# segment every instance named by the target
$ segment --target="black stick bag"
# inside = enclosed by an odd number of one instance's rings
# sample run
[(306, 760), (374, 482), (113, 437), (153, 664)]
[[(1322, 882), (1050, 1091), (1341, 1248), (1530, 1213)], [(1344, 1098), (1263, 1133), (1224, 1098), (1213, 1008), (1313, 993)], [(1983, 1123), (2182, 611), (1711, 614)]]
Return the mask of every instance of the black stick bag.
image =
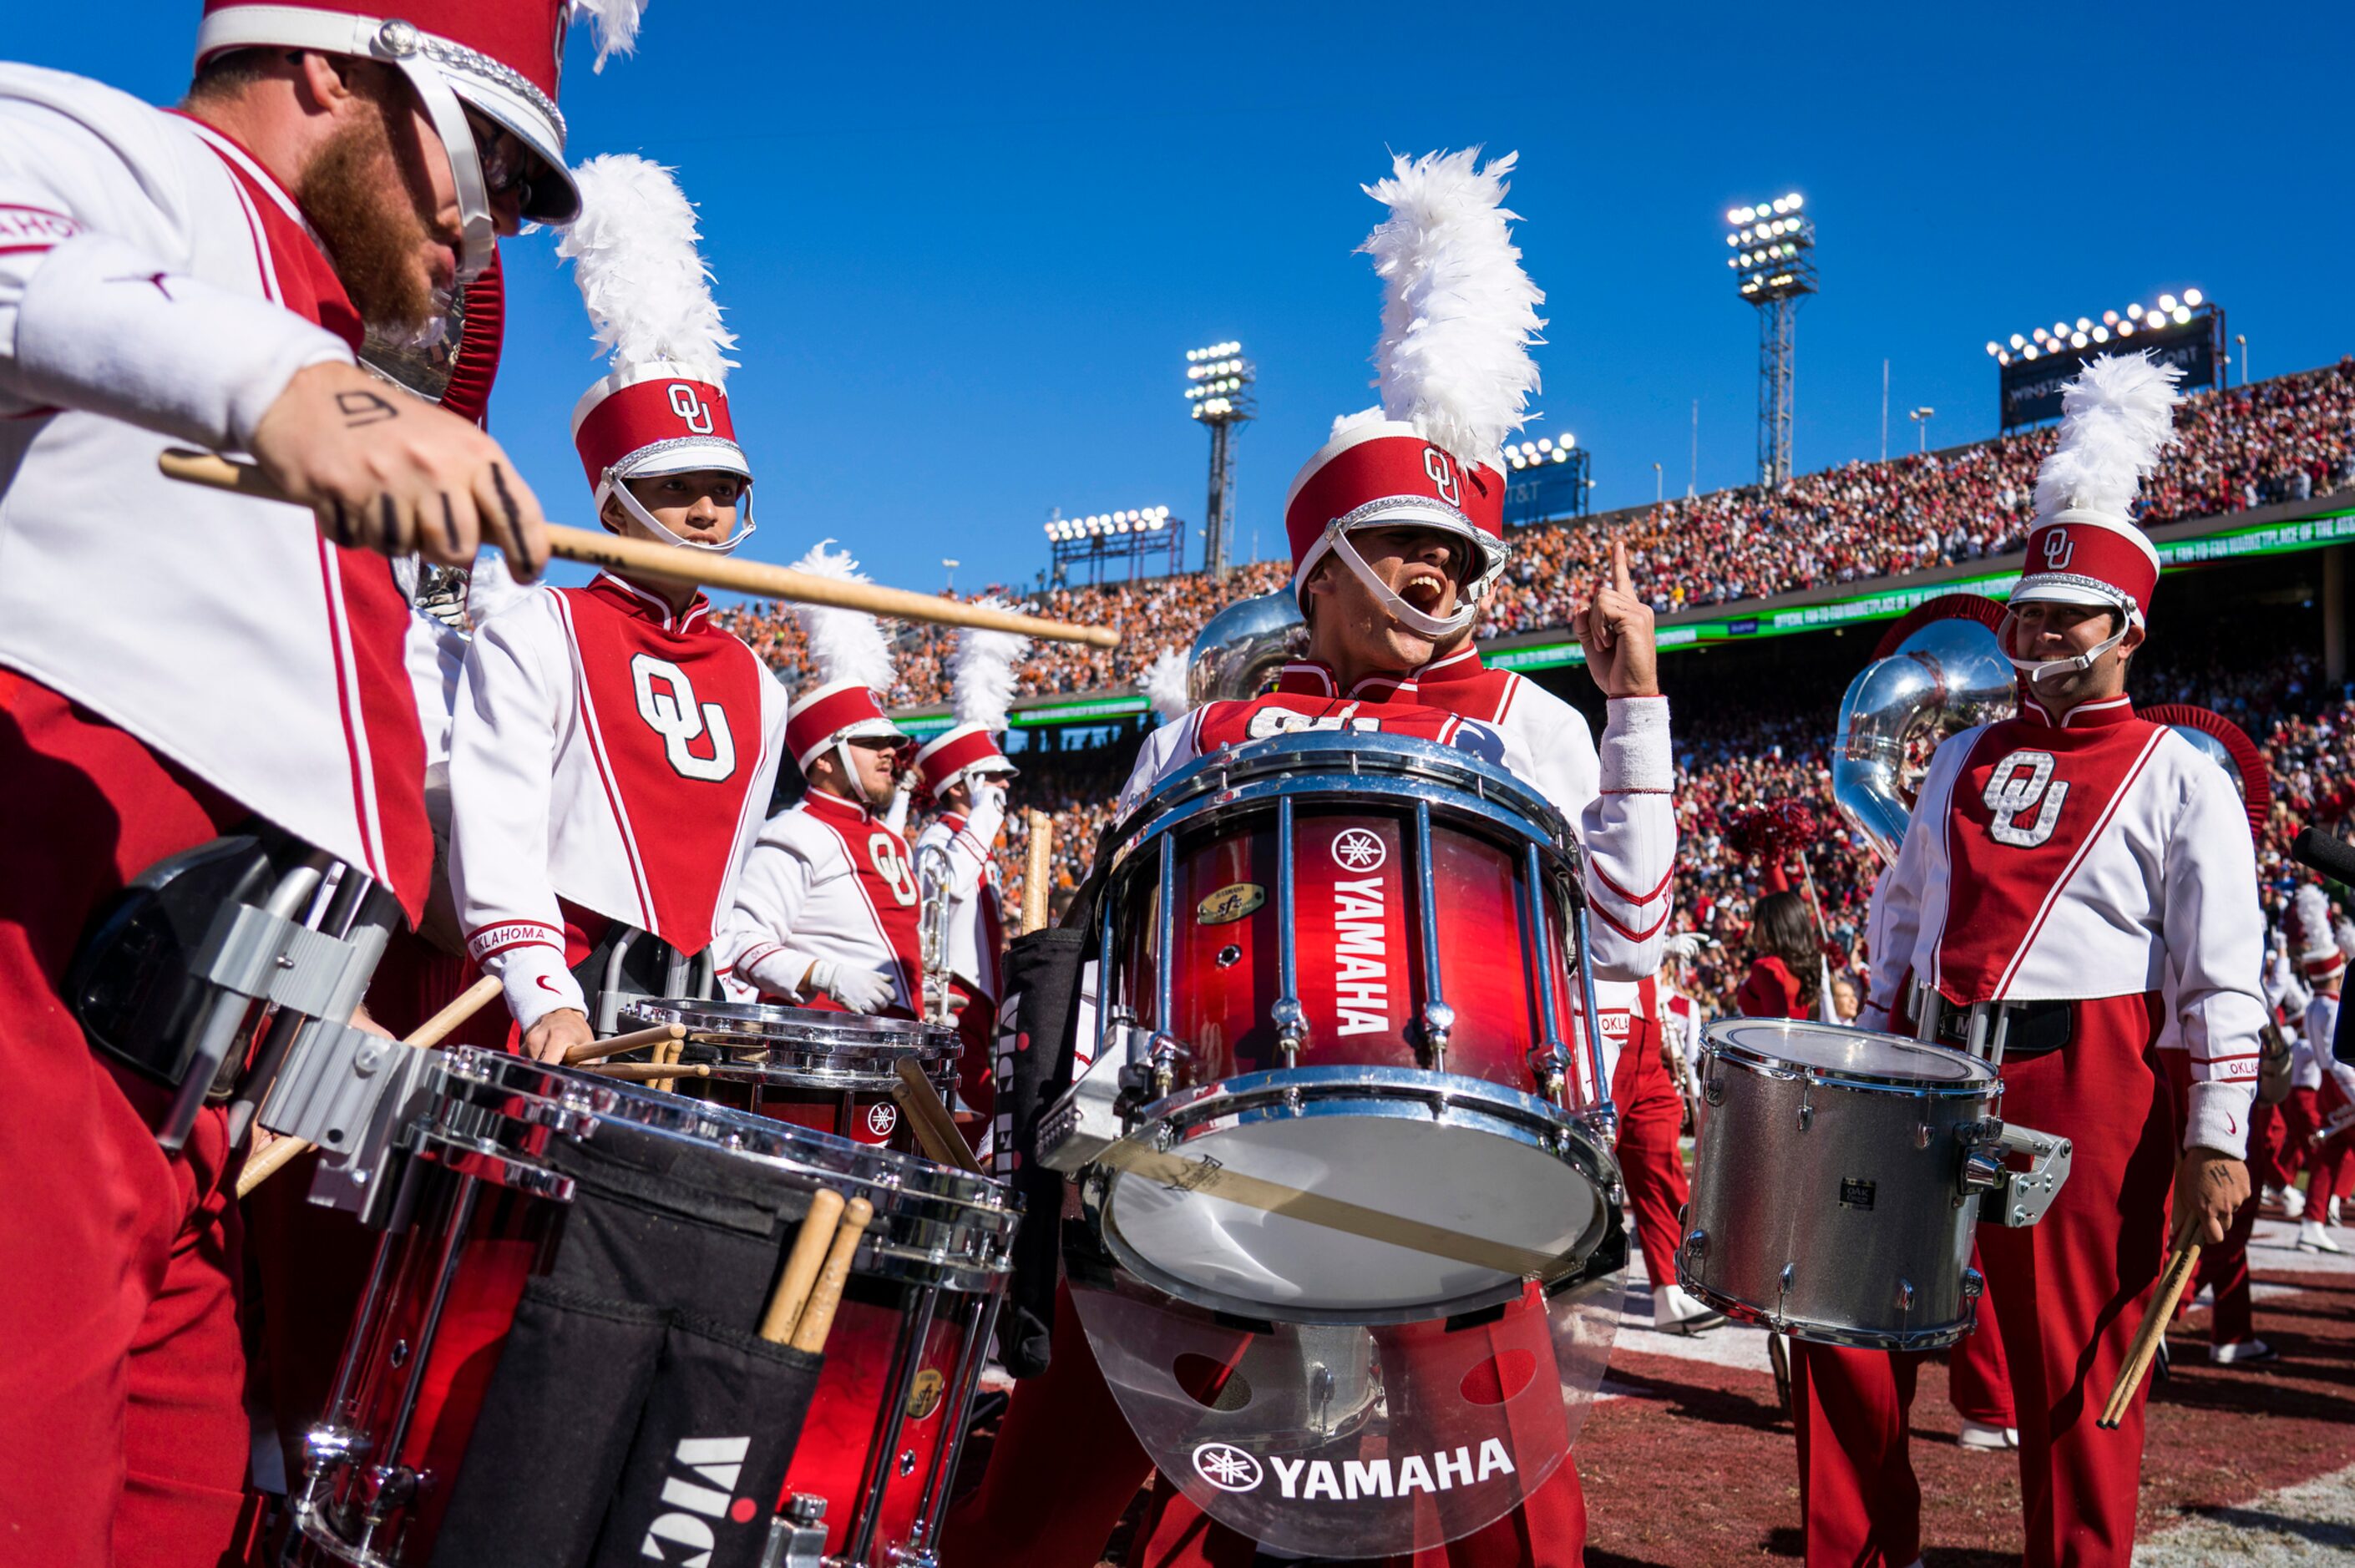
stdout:
[(679, 1313), (670, 1325), (660, 1366), (621, 1477), (592, 1568), (634, 1568), (647, 1563), (697, 1563), (705, 1568), (758, 1568), (768, 1531), (816, 1384), (823, 1356), (762, 1341), (758, 1336)]
[[(548, 1274), (529, 1281), (514, 1329), (501, 1351), (456, 1478), (432, 1568), (578, 1568), (591, 1561), (621, 1489), (642, 1424), (657, 1418), (675, 1426), (671, 1452), (684, 1436), (745, 1436), (741, 1401), (721, 1404), (708, 1427), (686, 1412), (709, 1381), (696, 1341), (713, 1339), (712, 1323), (742, 1324), (741, 1340), (759, 1321), (788, 1239), (807, 1210), (808, 1192), (720, 1149), (655, 1138), (618, 1119), (602, 1122), (591, 1141), (555, 1140), (544, 1158), (576, 1185)], [(808, 1392), (800, 1404), (758, 1414), (797, 1434)], [(757, 1507), (764, 1516), (776, 1503), (775, 1485)]]
[(1039, 1117), (1071, 1085), (1075, 1028), (1085, 959), (1092, 932), (1084, 916), (1077, 924), (1018, 937), (1008, 947), (1006, 969), (1008, 999), (996, 1044), (998, 1172), (1020, 1193), (1025, 1219), (1013, 1242), (1014, 1274), (996, 1331), (1000, 1361), (1018, 1379), (1039, 1376), (1049, 1366), (1065, 1178), (1034, 1159)]

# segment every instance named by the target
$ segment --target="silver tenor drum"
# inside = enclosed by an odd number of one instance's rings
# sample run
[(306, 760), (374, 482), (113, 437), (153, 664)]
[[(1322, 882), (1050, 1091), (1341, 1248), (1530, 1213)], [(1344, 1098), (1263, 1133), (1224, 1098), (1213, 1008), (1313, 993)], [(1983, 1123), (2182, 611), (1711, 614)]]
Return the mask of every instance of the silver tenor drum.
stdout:
[(1700, 1068), (1702, 1099), (1691, 1194), (1676, 1265), (1686, 1290), (1730, 1315), (1809, 1340), (1868, 1349), (1921, 1351), (1948, 1346), (1974, 1329), (1982, 1281), (1968, 1263), (1984, 1199), (1995, 1199), (1988, 1219), (2026, 1225), (2041, 1218), (2069, 1171), (2070, 1143), (1998, 1119), (2001, 1084), (1987, 1063), (1950, 1049), (1889, 1035), (1798, 1021), (1744, 1019), (1720, 1022), (1708, 1029)]

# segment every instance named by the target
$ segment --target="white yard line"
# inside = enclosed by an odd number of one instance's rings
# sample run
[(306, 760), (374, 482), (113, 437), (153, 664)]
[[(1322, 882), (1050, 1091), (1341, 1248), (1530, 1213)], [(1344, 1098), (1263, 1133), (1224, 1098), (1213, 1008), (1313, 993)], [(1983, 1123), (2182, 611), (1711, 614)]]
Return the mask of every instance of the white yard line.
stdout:
[(2211, 1568), (2226, 1563), (2254, 1568), (2316, 1568), (2355, 1562), (2355, 1466), (2300, 1484), (2263, 1494), (2241, 1505), (2208, 1510), (2159, 1531), (2137, 1546), (2134, 1568)]

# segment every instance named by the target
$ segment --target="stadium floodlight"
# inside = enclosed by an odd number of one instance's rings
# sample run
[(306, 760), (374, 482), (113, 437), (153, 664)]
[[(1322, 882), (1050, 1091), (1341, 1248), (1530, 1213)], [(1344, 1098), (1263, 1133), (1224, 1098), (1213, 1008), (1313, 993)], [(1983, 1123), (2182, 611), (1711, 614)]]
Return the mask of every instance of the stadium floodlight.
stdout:
[(1758, 456), (1761, 485), (1776, 490), (1787, 484), (1793, 476), (1791, 451), (1796, 311), (1801, 300), (1817, 292), (1817, 278), (1813, 258), (1817, 232), (1799, 193), (1792, 192), (1752, 205), (1738, 206), (1727, 210), (1728, 245), (1736, 252), (1729, 260), (1737, 276), (1737, 296), (1757, 308), (1760, 326), (1759, 415)]
[(1240, 340), (1229, 340), (1186, 352), (1189, 417), (1209, 428), (1211, 437), (1204, 567), (1215, 579), (1223, 580), (1227, 575), (1233, 526), (1233, 439), (1237, 427), (1255, 418), (1255, 367), (1243, 354)]
[(1920, 451), (1926, 452), (1927, 429), (1929, 421), (1934, 417), (1936, 411), (1934, 407), (1923, 406), (1910, 410), (1908, 417), (1915, 423), (1920, 433)]

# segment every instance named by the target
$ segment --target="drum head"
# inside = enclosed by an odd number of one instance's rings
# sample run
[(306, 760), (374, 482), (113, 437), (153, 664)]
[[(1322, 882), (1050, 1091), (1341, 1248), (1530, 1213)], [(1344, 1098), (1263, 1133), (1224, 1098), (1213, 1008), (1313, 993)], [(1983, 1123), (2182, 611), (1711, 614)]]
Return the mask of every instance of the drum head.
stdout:
[(1594, 1398), (1618, 1325), (1623, 1242), (1614, 1242), (1605, 1271), (1546, 1291), (1529, 1283), (1498, 1311), (1463, 1319), (1369, 1326), (1264, 1323), (1246, 1327), (1153, 1292), (1123, 1273), (1087, 1283), (1075, 1272), (1071, 1291), (1101, 1369), (1143, 1447), (1184, 1494), (1211, 1517), (1276, 1551), (1331, 1558), (1384, 1558), (1444, 1544), (1503, 1516), (1545, 1482), (1568, 1455)]
[(1995, 1075), (1986, 1064), (1953, 1049), (1893, 1035), (1796, 1020), (1734, 1019), (1713, 1023), (1706, 1032), (1710, 1048), (1732, 1060), (1797, 1068), (1828, 1077), (1917, 1088), (1947, 1086), (1975, 1089), (1990, 1083)]
[(1122, 1264), (1164, 1293), (1211, 1308), (1307, 1322), (1377, 1322), (1474, 1310), (1516, 1296), (1526, 1277), (1550, 1283), (1574, 1273), (1608, 1231), (1616, 1164), (1591, 1131), (1542, 1102), (1478, 1080), (1393, 1069), (1301, 1069), (1232, 1079), (1164, 1110), (1157, 1122), (1168, 1140), (1161, 1153), (1119, 1145), (1093, 1204), (1102, 1238)]

